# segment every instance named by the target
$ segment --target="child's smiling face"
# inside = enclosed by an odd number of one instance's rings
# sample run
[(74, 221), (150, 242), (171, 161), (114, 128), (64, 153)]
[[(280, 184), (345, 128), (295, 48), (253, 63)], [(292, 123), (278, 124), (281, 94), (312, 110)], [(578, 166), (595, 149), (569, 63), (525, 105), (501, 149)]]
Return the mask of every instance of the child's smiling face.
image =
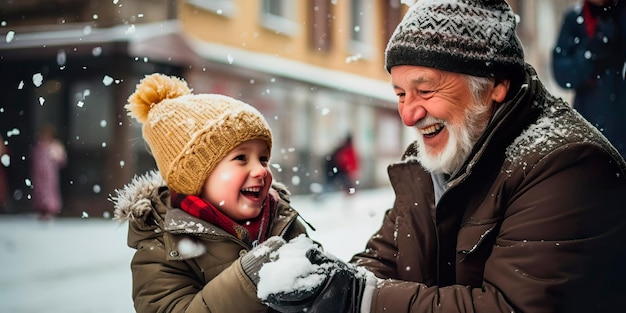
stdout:
[(253, 139), (240, 144), (227, 154), (216, 166), (209, 175), (202, 189), (200, 197), (209, 202), (223, 213), (235, 221), (243, 221), (257, 217), (261, 212), (263, 204), (267, 196), (272, 183), (272, 176), (269, 166), (270, 153), (266, 141), (258, 139)]

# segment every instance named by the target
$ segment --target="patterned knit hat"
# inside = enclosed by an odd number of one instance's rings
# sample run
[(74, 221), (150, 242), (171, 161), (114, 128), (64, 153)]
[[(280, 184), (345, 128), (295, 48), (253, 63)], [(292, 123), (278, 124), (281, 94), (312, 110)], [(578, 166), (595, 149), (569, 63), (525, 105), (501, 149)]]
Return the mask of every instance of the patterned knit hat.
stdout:
[(480, 77), (515, 79), (522, 75), (525, 63), (523, 48), (516, 34), (516, 16), (504, 0), (418, 0), (409, 10), (395, 30), (386, 48), (386, 71), (397, 65), (411, 65), (422, 66)]
[(213, 94), (193, 94), (186, 82), (180, 79), (159, 74), (147, 75), (136, 87), (136, 91), (128, 98), (128, 103), (125, 107), (128, 111), (128, 115), (133, 117), (142, 124), (143, 137), (149, 145), (157, 166), (169, 188), (180, 194), (199, 195), (210, 172), (230, 151), (243, 142), (253, 139), (261, 139), (267, 142), (270, 152), (272, 147), (272, 134), (264, 117), (253, 107), (245, 103), (223, 95)]

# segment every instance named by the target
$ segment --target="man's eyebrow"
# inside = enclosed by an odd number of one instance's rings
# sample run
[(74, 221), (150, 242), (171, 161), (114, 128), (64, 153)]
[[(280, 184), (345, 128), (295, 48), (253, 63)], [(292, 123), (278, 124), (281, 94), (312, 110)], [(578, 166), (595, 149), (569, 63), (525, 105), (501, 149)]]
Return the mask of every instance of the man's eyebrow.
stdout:
[[(429, 78), (424, 76), (421, 76), (414, 79), (410, 80), (411, 85), (415, 85), (423, 83), (432, 81), (433, 80)], [(396, 88), (401, 89), (401, 88), (392, 82), (393, 88)]]
[(415, 79), (412, 79), (411, 82), (413, 84), (418, 84), (426, 82), (430, 82), (432, 80), (424, 76), (421, 76)]

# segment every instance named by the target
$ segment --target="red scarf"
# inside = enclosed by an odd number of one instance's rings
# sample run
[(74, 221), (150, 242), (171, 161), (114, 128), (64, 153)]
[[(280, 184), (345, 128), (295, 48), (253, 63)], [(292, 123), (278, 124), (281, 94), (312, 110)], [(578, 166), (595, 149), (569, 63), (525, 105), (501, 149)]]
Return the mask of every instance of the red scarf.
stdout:
[(215, 225), (247, 243), (253, 245), (255, 241), (262, 242), (265, 240), (267, 234), (270, 214), (271, 196), (268, 195), (263, 205), (261, 213), (256, 218), (246, 221), (242, 224), (236, 222), (227, 216), (208, 202), (197, 196), (191, 195), (178, 194), (170, 190), (170, 194), (173, 207), (177, 207), (191, 215)]
[(590, 4), (586, 1), (584, 1), (583, 6), (583, 17), (585, 22), (585, 26), (588, 37), (591, 38), (594, 36), (598, 19), (598, 16), (594, 15), (591, 11)]

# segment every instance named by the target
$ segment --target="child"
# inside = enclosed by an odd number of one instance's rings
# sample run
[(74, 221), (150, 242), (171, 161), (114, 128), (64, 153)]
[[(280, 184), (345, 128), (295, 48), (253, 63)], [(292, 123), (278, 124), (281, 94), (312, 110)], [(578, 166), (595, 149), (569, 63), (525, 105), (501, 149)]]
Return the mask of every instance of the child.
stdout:
[(247, 263), (242, 255), (261, 242), (273, 251), (286, 241), (306, 232), (305, 227), (297, 220), (298, 214), (289, 204), (289, 194), (284, 187), (272, 183), (272, 174), (268, 165), (272, 144), (272, 134), (263, 116), (252, 106), (226, 96), (213, 94), (194, 94), (183, 80), (153, 73), (142, 80), (126, 106), (129, 114), (142, 124), (142, 135), (150, 148), (159, 170), (134, 179), (111, 199), (115, 206), (115, 219), (129, 222), (128, 246), (137, 249), (131, 263), (133, 286), (132, 295), (136, 312), (267, 312), (268, 308), (257, 298), (255, 285), (259, 278), (252, 277), (248, 268), (262, 266), (256, 258), (263, 253), (247, 253)]

